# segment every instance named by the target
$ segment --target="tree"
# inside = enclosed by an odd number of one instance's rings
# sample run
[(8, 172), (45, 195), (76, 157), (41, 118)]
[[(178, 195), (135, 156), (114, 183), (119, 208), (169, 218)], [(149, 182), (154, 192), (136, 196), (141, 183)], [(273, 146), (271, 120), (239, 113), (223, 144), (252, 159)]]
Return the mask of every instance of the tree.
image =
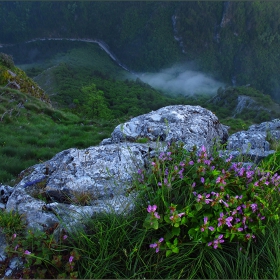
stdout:
[(86, 116), (90, 118), (93, 117), (101, 118), (106, 119), (110, 119), (112, 116), (111, 110), (108, 107), (106, 103), (103, 91), (97, 89), (95, 84), (92, 84), (88, 86), (84, 86), (82, 89), (83, 94), (87, 95), (85, 96), (87, 101), (83, 106)]

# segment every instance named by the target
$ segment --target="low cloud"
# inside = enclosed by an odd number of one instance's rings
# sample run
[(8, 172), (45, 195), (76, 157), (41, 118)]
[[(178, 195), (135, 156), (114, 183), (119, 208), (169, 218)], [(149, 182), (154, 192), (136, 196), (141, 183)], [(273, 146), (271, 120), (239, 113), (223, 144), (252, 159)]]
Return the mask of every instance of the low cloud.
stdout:
[(214, 79), (207, 75), (200, 72), (187, 69), (187, 66), (179, 65), (169, 68), (163, 70), (158, 73), (145, 73), (139, 74), (139, 78), (144, 82), (159, 90), (172, 94), (192, 95), (201, 93), (208, 94), (216, 94), (219, 87), (223, 87), (224, 84)]

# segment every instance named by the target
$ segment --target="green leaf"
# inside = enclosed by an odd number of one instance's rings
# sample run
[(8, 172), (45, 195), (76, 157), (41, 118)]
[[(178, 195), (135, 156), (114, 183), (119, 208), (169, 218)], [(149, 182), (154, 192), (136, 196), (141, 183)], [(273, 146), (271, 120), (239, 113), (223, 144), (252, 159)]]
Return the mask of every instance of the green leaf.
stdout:
[(169, 242), (166, 242), (166, 244), (168, 248), (172, 248), (172, 246), (173, 246), (171, 242), (167, 241)]
[(230, 239), (230, 243), (232, 241), (235, 236), (235, 234), (231, 234)]
[(196, 235), (196, 230), (193, 228), (191, 228), (188, 232), (188, 233), (193, 239)]
[(201, 205), (203, 204), (199, 203), (195, 205), (197, 211), (201, 210), (203, 206)]
[(182, 217), (181, 221), (181, 225), (186, 224), (187, 220), (186, 217)]
[(153, 220), (152, 223), (154, 223), (150, 226), (153, 227), (151, 228), (158, 229), (158, 227), (159, 225), (157, 220)]
[(176, 247), (172, 249), (172, 252), (175, 253), (179, 253), (179, 249), (180, 248)]
[(42, 264), (42, 260), (40, 259), (36, 259), (35, 263), (33, 264), (36, 265), (41, 265)]
[(219, 171), (215, 169), (215, 170), (212, 171), (213, 176), (218, 176), (220, 173), (220, 171)]
[(168, 223), (169, 225), (171, 223), (170, 216), (166, 215), (164, 217), (164, 221)]
[(166, 257), (170, 256), (172, 254), (172, 250), (167, 250), (166, 253)]
[(195, 216), (193, 212), (191, 212), (187, 215), (190, 217), (194, 217)]

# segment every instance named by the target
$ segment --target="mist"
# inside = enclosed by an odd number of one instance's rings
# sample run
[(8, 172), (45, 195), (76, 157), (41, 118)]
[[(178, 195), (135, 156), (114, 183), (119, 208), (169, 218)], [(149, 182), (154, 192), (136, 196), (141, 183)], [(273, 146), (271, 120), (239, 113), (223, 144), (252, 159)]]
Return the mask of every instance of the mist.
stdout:
[(217, 93), (217, 88), (225, 86), (225, 84), (214, 79), (208, 75), (201, 72), (191, 70), (185, 65), (177, 65), (172, 67), (162, 70), (158, 73), (146, 73), (138, 74), (140, 79), (151, 86), (166, 93), (177, 95), (181, 94), (185, 96), (187, 95), (202, 94), (200, 93), (206, 94), (213, 95)]

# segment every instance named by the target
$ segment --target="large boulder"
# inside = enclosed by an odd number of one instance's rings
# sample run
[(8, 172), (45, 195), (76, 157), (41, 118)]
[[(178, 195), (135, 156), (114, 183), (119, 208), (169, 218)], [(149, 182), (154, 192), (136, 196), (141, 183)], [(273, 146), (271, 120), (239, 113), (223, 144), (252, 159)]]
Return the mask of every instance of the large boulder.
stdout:
[(21, 173), (22, 179), (15, 187), (6, 205), (6, 211), (10, 211), (15, 210), (26, 216), (28, 227), (35, 228), (42, 230), (52, 227), (61, 221), (71, 226), (85, 215), (91, 216), (95, 213), (106, 211), (115, 211), (120, 213), (133, 207), (132, 198), (126, 195), (126, 190), (131, 184), (134, 175), (139, 168), (143, 168), (144, 164), (144, 159), (147, 155), (149, 150), (147, 146), (139, 144), (127, 143), (129, 144), (115, 144), (103, 146), (93, 147), (81, 150), (77, 149), (70, 149), (60, 152), (50, 160), (44, 163), (36, 165), (26, 170)]
[(216, 140), (224, 142), (228, 139), (227, 127), (221, 124), (215, 114), (210, 111), (199, 106), (181, 105), (174, 105), (172, 106), (168, 106), (134, 118), (123, 124), (118, 125), (113, 132), (111, 138), (101, 142), (102, 145), (112, 143), (117, 143), (127, 141), (134, 142), (141, 138), (145, 138), (150, 141), (154, 141), (175, 142), (180, 141), (185, 144), (185, 148), (189, 150), (196, 146), (201, 147), (203, 144), (208, 150)]
[(258, 161), (271, 154), (275, 152), (275, 151), (271, 149), (271, 144), (269, 143), (275, 140), (280, 140), (280, 119), (276, 119), (269, 122), (264, 122), (260, 124), (250, 126), (247, 131), (240, 131), (232, 135), (228, 139), (227, 150), (236, 155), (243, 155), (250, 156), (252, 160)]

